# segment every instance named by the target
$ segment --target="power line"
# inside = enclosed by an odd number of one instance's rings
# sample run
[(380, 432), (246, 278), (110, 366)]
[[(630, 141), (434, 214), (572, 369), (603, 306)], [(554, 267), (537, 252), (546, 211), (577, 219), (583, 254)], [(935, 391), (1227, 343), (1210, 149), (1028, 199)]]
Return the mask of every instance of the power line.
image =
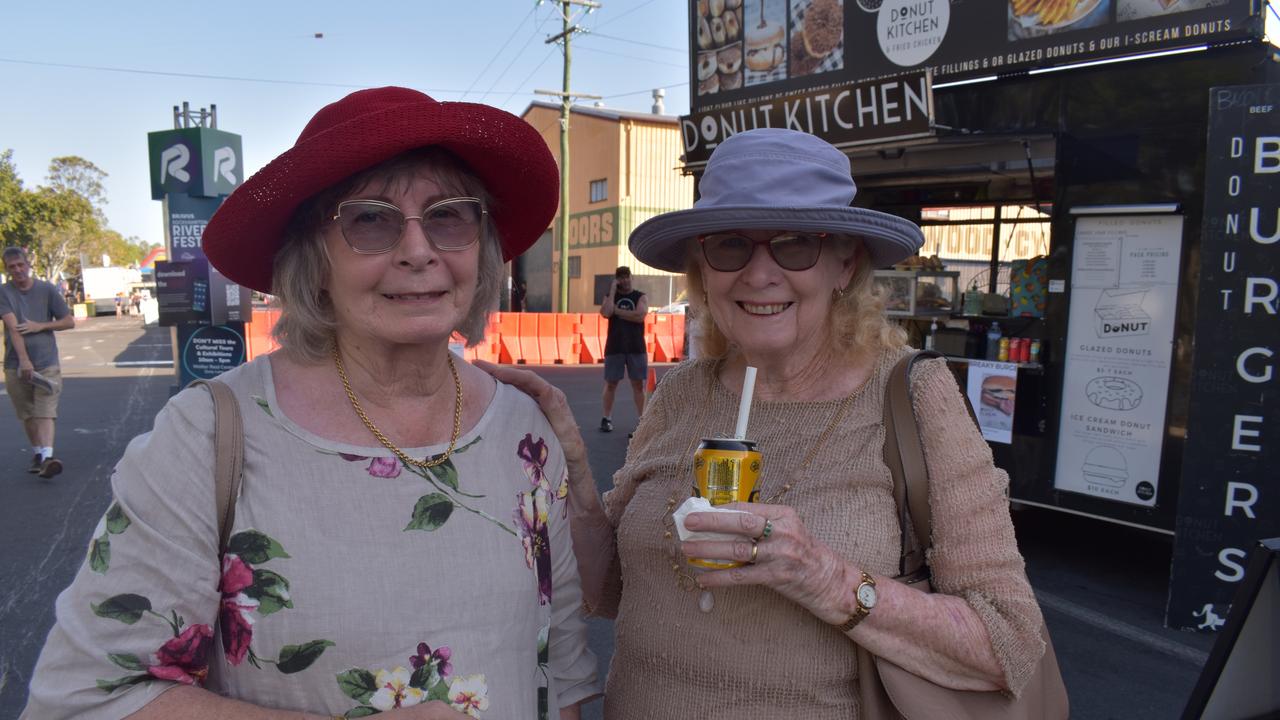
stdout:
[(593, 52), (646, 62), (651, 64), (660, 65), (684, 69), (688, 68), (688, 64), (678, 64), (659, 61), (648, 57), (630, 55), (608, 51), (588, 46), (583, 46), (579, 45), (579, 49), (584, 49)]
[[(493, 92), (499, 80), (504, 77), (509, 70), (522, 55), (524, 51), (529, 45), (539, 34), (542, 28), (550, 17), (550, 15), (544, 16), (525, 43), (502, 71), (498, 74), (493, 83), (479, 99), (481, 101)], [(539, 6), (535, 5), (535, 9)]]
[(649, 0), (604, 22), (600, 23), (597, 27), (603, 27), (643, 8), (657, 1), (655, 0)]
[(598, 33), (587, 29), (586, 34), (591, 37), (595, 37), (613, 40), (638, 45), (677, 52), (682, 53), (687, 53), (687, 48), (679, 48), (637, 41), (626, 38)]
[(472, 83), (459, 99), (460, 101), (465, 99), (466, 95), (470, 92), (501, 54), (509, 45), (521, 28), (535, 12), (538, 6), (536, 3), (526, 16), (519, 21), (508, 38), (502, 43), (486, 65), (477, 75)]
[[(651, 93), (654, 88), (651, 88), (642, 90), (624, 93), (615, 94), (604, 96), (604, 99), (610, 99)], [(660, 88), (665, 89), (671, 89), (689, 85), (688, 81), (661, 86), (657, 86)]]
[[(529, 74), (517, 85), (517, 89), (513, 91), (504, 98), (501, 104), (504, 104), (517, 94), (521, 92), (519, 88), (524, 87), (533, 76), (556, 52), (555, 48), (551, 48), (540, 63), (531, 70)], [(525, 90), (525, 94), (537, 94)]]
[[(7, 63), (70, 69), (79, 69), (143, 75), (231, 81), (276, 84), (361, 89), (376, 87), (376, 85), (360, 85), (307, 81), (240, 77), (139, 69), (34, 61), (6, 58), (0, 58), (0, 62)], [(459, 90), (433, 89), (428, 92), (455, 93)]]

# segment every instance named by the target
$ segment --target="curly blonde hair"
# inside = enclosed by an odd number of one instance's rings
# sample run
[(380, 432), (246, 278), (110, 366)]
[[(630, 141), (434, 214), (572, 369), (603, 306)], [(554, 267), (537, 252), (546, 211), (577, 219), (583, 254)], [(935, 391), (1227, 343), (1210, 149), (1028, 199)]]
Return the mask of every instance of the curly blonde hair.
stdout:
[[(274, 339), (288, 355), (301, 362), (315, 363), (327, 360), (331, 341), (336, 329), (336, 320), (330, 298), (322, 286), (330, 271), (331, 262), (319, 232), (340, 201), (360, 189), (376, 188), (387, 189), (408, 184), (426, 172), (448, 192), (480, 198), (491, 214), (495, 212), (494, 201), (482, 183), (456, 155), (438, 146), (408, 151), (350, 177), (305, 201), (294, 213), (286, 233), (285, 241), (274, 259), (272, 290), (281, 309), (281, 314), (272, 331)], [(497, 305), (503, 274), (501, 240), (493, 223), (487, 223), (481, 237), (477, 288), (471, 306), (456, 329), (470, 348), (483, 340), (489, 314)]]
[[(842, 253), (853, 253), (855, 271), (840, 297), (834, 298), (828, 318), (828, 336), (836, 354), (849, 359), (865, 353), (875, 354), (883, 349), (896, 349), (906, 344), (907, 336), (902, 328), (888, 320), (884, 313), (885, 301), (884, 294), (874, 281), (874, 270), (864, 243), (853, 237), (831, 239)], [(700, 252), (692, 239), (686, 262), (690, 307), (694, 320), (689, 335), (699, 357), (726, 358), (730, 351), (730, 342), (717, 325), (708, 307), (703, 282), (703, 271)]]

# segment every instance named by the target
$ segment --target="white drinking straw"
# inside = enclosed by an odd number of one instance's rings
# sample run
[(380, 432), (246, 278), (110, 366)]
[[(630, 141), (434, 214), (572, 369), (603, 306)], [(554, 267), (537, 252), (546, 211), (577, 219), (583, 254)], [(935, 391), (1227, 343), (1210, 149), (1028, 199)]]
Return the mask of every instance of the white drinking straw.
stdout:
[(746, 436), (749, 416), (757, 370), (755, 367), (746, 367), (737, 420), (735, 435), (735, 439), (744, 440)]

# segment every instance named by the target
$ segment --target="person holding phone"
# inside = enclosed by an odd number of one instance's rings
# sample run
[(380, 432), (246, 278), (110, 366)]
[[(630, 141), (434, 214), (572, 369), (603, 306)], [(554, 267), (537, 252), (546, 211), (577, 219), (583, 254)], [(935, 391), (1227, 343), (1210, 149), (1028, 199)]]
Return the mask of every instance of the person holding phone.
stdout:
[(615, 277), (601, 304), (600, 314), (609, 319), (604, 358), (603, 414), (599, 430), (610, 433), (613, 429), (612, 414), (617, 387), (625, 375), (629, 378), (638, 417), (644, 413), (644, 383), (648, 368), (648, 359), (644, 336), (644, 320), (648, 309), (645, 294), (633, 287), (630, 267), (620, 266), (615, 270)]

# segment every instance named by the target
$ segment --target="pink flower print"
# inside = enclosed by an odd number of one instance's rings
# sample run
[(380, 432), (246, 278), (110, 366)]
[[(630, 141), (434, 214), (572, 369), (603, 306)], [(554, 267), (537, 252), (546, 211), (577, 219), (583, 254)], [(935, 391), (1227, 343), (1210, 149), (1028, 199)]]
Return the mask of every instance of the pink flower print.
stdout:
[(551, 489), (545, 473), (545, 465), (549, 456), (549, 450), (544, 440), (540, 438), (535, 441), (531, 434), (527, 434), (518, 444), (517, 454), (523, 463), (526, 474), (531, 484), (550, 493)]
[(222, 573), (219, 589), (223, 596), (235, 595), (253, 584), (253, 569), (237, 555), (229, 553), (223, 556)]
[(249, 650), (252, 639), (253, 612), (258, 608), (259, 602), (240, 593), (233, 596), (224, 595), (221, 605), (219, 621), (225, 656), (230, 664), (239, 665), (244, 659)]
[(441, 678), (447, 678), (452, 672), (452, 666), (449, 661), (451, 657), (451, 649), (447, 646), (441, 646), (433, 651), (427, 643), (423, 642), (417, 645), (417, 654), (409, 659), (413, 670), (419, 669), (425, 665), (432, 664), (437, 665), (436, 670)]
[(390, 458), (376, 457), (371, 459), (367, 471), (372, 477), (387, 478), (394, 478), (399, 476), (401, 472), (401, 466), (398, 460), (394, 457)]
[(179, 635), (170, 639), (157, 650), (155, 663), (147, 668), (149, 674), (157, 678), (192, 685), (202, 684), (207, 674), (209, 653), (213, 643), (213, 633), (209, 625), (203, 624), (190, 625)]
[(520, 531), (527, 566), (535, 570), (538, 579), (539, 603), (543, 605), (550, 603), (552, 592), (551, 564), (545, 493), (536, 489), (528, 493), (522, 492), (517, 494), (517, 507), (513, 514), (516, 526)]

